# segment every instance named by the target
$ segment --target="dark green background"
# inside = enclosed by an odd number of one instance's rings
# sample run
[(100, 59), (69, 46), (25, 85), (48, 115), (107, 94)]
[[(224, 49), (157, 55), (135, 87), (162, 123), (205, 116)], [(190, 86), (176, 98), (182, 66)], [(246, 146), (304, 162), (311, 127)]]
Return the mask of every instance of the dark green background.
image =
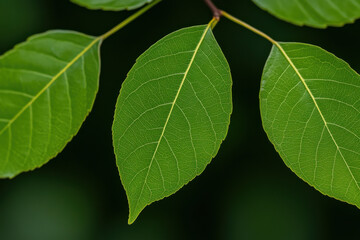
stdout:
[[(102, 69), (99, 92), (93, 110), (78, 134), (62, 153), (43, 167), (33, 172), (21, 174), (13, 180), (0, 180), (0, 240), (104, 240), (127, 239), (208, 239), (285, 240), (360, 239), (360, 209), (324, 196), (306, 184), (287, 168), (273, 148), (262, 129), (258, 104), (258, 94), (262, 70), (271, 47), (269, 43), (248, 31), (224, 19), (219, 23), (214, 32), (231, 66), (234, 84), (233, 88), (234, 110), (228, 136), (219, 153), (203, 174), (174, 195), (146, 208), (133, 225), (127, 226), (128, 210), (126, 196), (120, 181), (112, 148), (111, 127), (116, 99), (123, 80), (138, 56), (159, 39), (169, 33), (183, 27), (207, 23), (212, 16), (201, 0), (164, 0), (161, 4), (135, 22), (104, 42), (102, 49)], [(100, 35), (129, 15), (129, 12), (113, 12), (91, 11), (77, 6), (66, 0), (0, 0), (0, 53), (2, 54), (31, 35), (51, 29), (70, 29), (93, 35)], [(321, 46), (345, 60), (356, 70), (360, 72), (360, 22), (340, 28), (321, 30), (294, 26), (277, 19), (259, 9), (249, 0), (216, 0), (220, 7), (268, 33), (277, 40), (306, 42)]]

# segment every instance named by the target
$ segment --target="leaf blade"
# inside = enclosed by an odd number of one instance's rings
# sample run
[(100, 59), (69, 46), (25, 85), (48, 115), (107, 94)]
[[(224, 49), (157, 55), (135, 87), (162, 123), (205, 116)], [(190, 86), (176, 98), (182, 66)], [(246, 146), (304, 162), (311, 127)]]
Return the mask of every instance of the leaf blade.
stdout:
[(264, 128), (270, 139), (288, 167), (306, 182), (324, 194), (360, 207), (360, 201), (358, 197), (360, 193), (358, 172), (356, 170), (360, 163), (360, 156), (357, 150), (360, 146), (359, 131), (360, 107), (359, 103), (360, 85), (360, 77), (348, 64), (322, 49), (311, 45), (296, 43), (280, 43), (280, 49), (274, 46), (265, 68), (260, 92), (261, 112)]
[[(31, 170), (42, 165), (55, 156), (64, 148), (66, 144), (78, 131), (84, 119), (89, 112), (93, 104), (98, 87), (99, 69), (100, 62), (98, 53), (100, 45), (99, 39), (75, 32), (74, 31), (51, 31), (31, 37), (25, 42), (17, 46), (0, 57), (0, 107), (0, 119), (7, 119), (0, 126), (0, 160), (1, 166), (0, 177), (13, 177), (22, 172)], [(87, 65), (92, 65), (90, 69)]]
[(314, 0), (308, 1), (288, 0), (253, 0), (254, 3), (264, 10), (281, 19), (297, 25), (303, 26), (304, 25), (317, 28), (326, 28), (327, 26), (340, 27), (345, 24), (352, 23), (358, 18), (360, 17), (360, 0), (354, 0), (345, 1), (339, 0), (332, 1)]
[(154, 0), (114, 0), (110, 1), (106, 0), (70, 0), (74, 3), (87, 8), (89, 9), (96, 10), (100, 9), (110, 11), (111, 11), (132, 10), (140, 7), (144, 5), (153, 1)]
[[(124, 83), (118, 100), (113, 127), (113, 139), (116, 157), (121, 179), (127, 194), (130, 208), (129, 223), (133, 222), (144, 208), (151, 203), (174, 193), (202, 172), (210, 161), (216, 154), (222, 141), (226, 135), (232, 108), (231, 99), (231, 78), (227, 63), (210, 30), (210, 25), (183, 29), (167, 36), (154, 45), (139, 58)], [(216, 90), (224, 95), (213, 96), (216, 100), (208, 98), (198, 89), (203, 86), (212, 94), (216, 94)], [(191, 107), (198, 110), (198, 117), (194, 116)], [(209, 63), (217, 64), (216, 69), (214, 66), (208, 67)], [(211, 104), (220, 107), (214, 110)], [(195, 76), (198, 82), (192, 82)], [(204, 120), (202, 124), (196, 118)], [(208, 76), (209, 71), (215, 76)], [(211, 54), (212, 60), (206, 53)], [(132, 104), (139, 109), (132, 108)], [(214, 116), (215, 111), (219, 116)], [(214, 138), (217, 133), (219, 138)]]

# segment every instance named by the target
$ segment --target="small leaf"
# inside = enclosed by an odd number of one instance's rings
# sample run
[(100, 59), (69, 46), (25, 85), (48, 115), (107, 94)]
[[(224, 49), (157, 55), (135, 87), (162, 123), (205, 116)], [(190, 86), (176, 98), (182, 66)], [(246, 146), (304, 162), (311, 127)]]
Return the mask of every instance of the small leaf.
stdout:
[(206, 166), (217, 153), (221, 143), (226, 136), (230, 120), (230, 115), (232, 110), (231, 89), (232, 82), (228, 64), (209, 26), (198, 26), (182, 29), (167, 36), (155, 44), (140, 57), (130, 72), (122, 87), (116, 108), (115, 118), (113, 126), (113, 141), (120, 175), (128, 198), (130, 210), (129, 223), (133, 222), (144, 208), (151, 203), (173, 194), (190, 181), (203, 172)]
[(322, 0), (253, 0), (259, 7), (267, 11), (281, 19), (300, 26), (305, 25), (318, 28), (325, 28), (328, 26), (340, 27), (348, 23), (353, 23), (356, 19), (360, 17), (360, 0), (328, 0), (330, 1)]
[(260, 94), (262, 120), (265, 131), (286, 164), (293, 171), (302, 179), (324, 194), (360, 207), (360, 77), (347, 63), (322, 49), (312, 45), (297, 43), (280, 43), (279, 48), (274, 46), (265, 67)]
[(112, 11), (129, 10), (135, 9), (140, 7), (147, 3), (149, 3), (153, 1), (154, 0), (101, 0), (70, 0), (73, 2), (84, 7), (91, 9), (99, 9)]
[(0, 177), (13, 177), (19, 173), (39, 167), (58, 154), (78, 131), (82, 123), (92, 107), (98, 87), (100, 66), (99, 53), (100, 39), (74, 32), (66, 31), (50, 31), (32, 37), (0, 57)]

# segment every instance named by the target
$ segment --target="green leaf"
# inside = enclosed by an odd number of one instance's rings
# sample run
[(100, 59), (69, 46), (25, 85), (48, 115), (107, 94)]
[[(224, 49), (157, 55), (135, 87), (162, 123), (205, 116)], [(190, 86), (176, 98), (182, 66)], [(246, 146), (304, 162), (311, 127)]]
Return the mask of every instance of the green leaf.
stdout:
[(154, 0), (70, 0), (73, 2), (84, 7), (91, 9), (98, 9), (114, 11), (126, 10), (130, 10), (138, 8), (144, 5), (144, 4), (152, 2)]
[(262, 120), (265, 131), (286, 164), (293, 171), (302, 179), (324, 194), (360, 207), (360, 77), (347, 63), (324, 50), (316, 46), (299, 43), (280, 43), (278, 47), (274, 46), (264, 69), (260, 94)]
[(267, 11), (281, 19), (301, 26), (305, 25), (318, 28), (325, 28), (328, 26), (340, 27), (348, 23), (353, 23), (356, 19), (360, 17), (360, 0), (253, 0), (259, 7)]
[(85, 118), (92, 108), (98, 86), (100, 66), (99, 53), (100, 39), (74, 32), (66, 31), (50, 31), (32, 37), (0, 57), (0, 178), (13, 177), (21, 172), (31, 170), (44, 164), (59, 153), (77, 132)]
[(130, 208), (129, 223), (133, 223), (141, 211), (151, 203), (173, 194), (190, 181), (203, 172), (206, 166), (217, 153), (221, 143), (226, 136), (232, 110), (231, 87), (232, 83), (229, 67), (225, 58), (213, 35), (209, 26), (198, 26), (182, 29), (167, 36), (155, 44), (138, 59), (124, 83), (117, 103), (113, 128), (113, 142), (122, 183), (126, 191)]

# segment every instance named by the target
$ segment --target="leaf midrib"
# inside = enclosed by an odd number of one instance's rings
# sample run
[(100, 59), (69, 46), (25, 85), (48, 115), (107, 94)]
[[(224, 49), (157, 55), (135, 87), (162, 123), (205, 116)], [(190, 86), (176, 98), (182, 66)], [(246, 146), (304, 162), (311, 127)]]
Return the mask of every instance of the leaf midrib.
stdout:
[(102, 39), (101, 37), (97, 37), (77, 55), (76, 55), (74, 59), (72, 60), (57, 74), (33, 97), (13, 118), (0, 130), (0, 135), (2, 135), (19, 117), (23, 114), (25, 110), (31, 106), (45, 91), (50, 88), (51, 85), (63, 74), (80, 58), (98, 42)]
[(325, 126), (330, 136), (342, 158), (350, 174), (358, 189), (360, 191), (360, 187), (352, 172), (341, 151), (341, 149), (337, 143), (335, 139), (328, 126), (328, 124), (315, 98), (307, 84), (305, 80), (290, 58), (282, 47), (278, 42), (274, 42), (274, 44), (280, 51), (298, 76), (303, 84), (306, 90), (310, 96), (313, 101), (315, 106), (318, 111)]
[[(155, 149), (151, 160), (149, 164), (148, 170), (144, 180), (144, 184), (143, 185), (138, 199), (134, 207), (135, 210), (137, 206), (140, 199), (150, 171), (152, 165), (162, 139), (163, 139), (166, 128), (173, 111), (175, 105), (180, 93), (184, 83), (192, 66), (201, 46), (205, 38), (207, 33), (209, 30), (211, 26), (213, 21), (211, 21), (207, 26), (202, 35), (196, 47), (192, 57), (190, 61), (184, 74), (184, 76), (179, 86), (179, 88), (172, 104), (168, 115), (166, 120), (161, 134), (158, 141), (157, 140), (157, 145)], [(129, 219), (130, 223), (131, 219)]]

